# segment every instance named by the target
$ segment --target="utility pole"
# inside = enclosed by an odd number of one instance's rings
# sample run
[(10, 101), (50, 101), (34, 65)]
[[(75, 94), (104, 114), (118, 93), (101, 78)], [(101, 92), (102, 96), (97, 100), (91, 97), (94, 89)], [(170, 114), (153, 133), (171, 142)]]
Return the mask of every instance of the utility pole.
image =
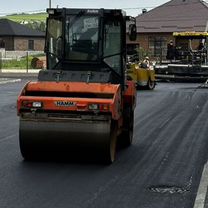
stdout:
[(51, 2), (51, 0), (49, 0), (49, 8), (51, 8), (52, 7)]

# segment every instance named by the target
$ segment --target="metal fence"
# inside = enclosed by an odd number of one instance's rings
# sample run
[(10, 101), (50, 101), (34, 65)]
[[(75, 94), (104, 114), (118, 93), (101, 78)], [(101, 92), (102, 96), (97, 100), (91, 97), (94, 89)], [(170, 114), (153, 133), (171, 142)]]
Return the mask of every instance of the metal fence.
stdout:
[(10, 51), (0, 50), (0, 69), (17, 69), (15, 70), (22, 69), (26, 69), (27, 71), (30, 69), (42, 69), (46, 67), (46, 57), (44, 52), (42, 51)]

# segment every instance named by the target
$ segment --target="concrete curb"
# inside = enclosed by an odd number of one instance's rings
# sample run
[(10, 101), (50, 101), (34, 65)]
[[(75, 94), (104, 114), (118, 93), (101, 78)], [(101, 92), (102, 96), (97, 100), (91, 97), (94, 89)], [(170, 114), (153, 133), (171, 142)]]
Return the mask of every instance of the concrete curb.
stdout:
[(37, 73), (42, 69), (0, 69), (0, 72), (3, 73)]
[(13, 77), (17, 78), (18, 76), (18, 78), (25, 77), (37, 77), (40, 70), (36, 69), (28, 69), (30, 70), (24, 69), (1, 69), (0, 72), (0, 77), (3, 78), (15, 78)]
[(0, 78), (23, 78), (26, 77), (24, 78), (32, 77), (36, 78), (38, 75), (38, 73), (0, 73)]
[[(5, 84), (12, 83), (21, 82), (21, 79), (10, 79), (4, 78), (6, 79), (2, 78), (4, 79), (0, 78), (0, 85)], [(2, 79), (2, 80), (1, 81), (1, 79)]]

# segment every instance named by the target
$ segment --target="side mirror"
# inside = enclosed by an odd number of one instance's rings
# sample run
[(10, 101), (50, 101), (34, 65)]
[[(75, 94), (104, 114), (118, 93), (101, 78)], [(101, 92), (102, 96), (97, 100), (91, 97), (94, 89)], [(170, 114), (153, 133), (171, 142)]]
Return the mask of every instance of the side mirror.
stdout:
[(137, 37), (137, 29), (136, 24), (130, 24), (129, 27), (129, 37), (130, 41), (135, 41)]

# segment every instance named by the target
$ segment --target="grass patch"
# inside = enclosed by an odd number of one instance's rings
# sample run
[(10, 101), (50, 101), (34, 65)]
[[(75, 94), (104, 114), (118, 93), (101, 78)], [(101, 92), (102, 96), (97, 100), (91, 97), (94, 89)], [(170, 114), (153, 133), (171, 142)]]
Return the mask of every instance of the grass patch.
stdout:
[(35, 14), (24, 14), (10, 15), (1, 17), (1, 18), (5, 18), (16, 22), (27, 21), (38, 21), (45, 22), (48, 15), (47, 13), (39, 13)]
[[(2, 68), (5, 69), (26, 69), (27, 67), (27, 57), (23, 58), (22, 58), (18, 60), (15, 59), (11, 60), (3, 60), (2, 63)], [(30, 56), (28, 58), (28, 68), (31, 69), (32, 69), (31, 62), (33, 58), (34, 57)]]

